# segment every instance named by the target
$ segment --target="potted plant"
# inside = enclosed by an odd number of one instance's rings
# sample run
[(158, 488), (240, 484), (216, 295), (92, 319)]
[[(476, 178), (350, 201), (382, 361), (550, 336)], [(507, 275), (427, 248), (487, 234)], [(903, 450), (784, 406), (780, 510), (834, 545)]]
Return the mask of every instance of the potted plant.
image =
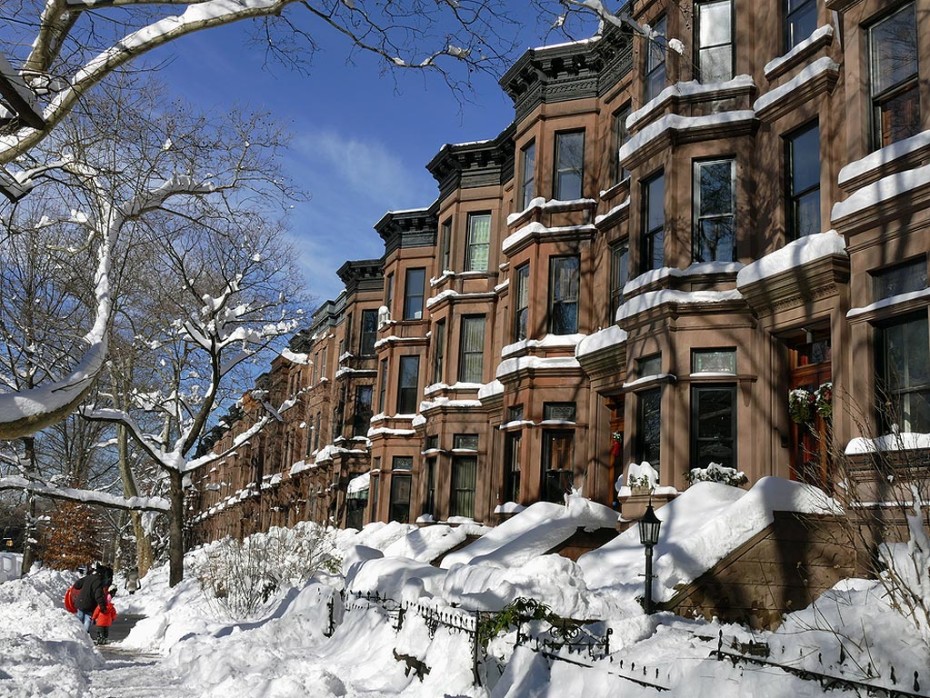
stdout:
[(802, 387), (789, 391), (788, 399), (789, 415), (794, 422), (799, 424), (809, 422), (813, 417), (815, 406), (815, 395)]

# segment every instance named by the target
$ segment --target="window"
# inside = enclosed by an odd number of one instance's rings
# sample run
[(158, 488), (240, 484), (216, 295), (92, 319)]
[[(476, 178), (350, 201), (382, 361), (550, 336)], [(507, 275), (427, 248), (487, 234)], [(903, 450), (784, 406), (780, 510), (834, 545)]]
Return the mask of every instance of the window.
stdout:
[(637, 445), (638, 457), (641, 462), (648, 462), (657, 469), (660, 462), (661, 406), (661, 388), (654, 388), (637, 394), (639, 405), (637, 429)]
[(930, 433), (930, 336), (926, 311), (916, 315), (898, 319), (877, 328), (876, 347), (878, 366), (880, 413), (885, 430), (894, 433)]
[(392, 311), (392, 307), (394, 292), (394, 274), (392, 273), (387, 276), (385, 284), (385, 304), (389, 311)]
[(659, 173), (643, 183), (643, 226), (641, 252), (641, 268), (643, 272), (661, 268), (664, 264), (664, 171)]
[(736, 353), (734, 349), (696, 349), (692, 351), (691, 364), (691, 373), (723, 373), (736, 375)]
[(411, 268), (406, 271), (405, 283), (403, 319), (408, 320), (421, 319), (422, 315), (424, 299), (425, 283), (425, 268)]
[(817, 26), (817, 7), (816, 0), (786, 0), (785, 7), (785, 50), (787, 51), (812, 35)]
[(928, 287), (927, 262), (925, 256), (920, 258), (894, 267), (876, 272), (873, 277), (873, 300), (877, 301), (903, 294), (922, 290)]
[(392, 462), (391, 489), (389, 507), (389, 520), (407, 524), (410, 518), (411, 471), (413, 466), (413, 458), (408, 456), (394, 456)]
[(578, 256), (550, 257), (549, 302), (549, 333), (560, 335), (577, 333), (578, 329), (578, 310), (580, 273), (580, 260)]
[(446, 336), (446, 320), (437, 321), (433, 334), (434, 344), (432, 381), (434, 384), (443, 382), (445, 352)]
[(388, 365), (388, 359), (383, 359), (380, 363), (379, 392), (379, 397), (378, 406), (379, 412), (384, 413), (386, 408), (385, 401), (385, 397), (387, 381)]
[[(475, 514), (475, 499), (477, 468), (477, 453), (478, 439), (477, 435), (468, 435), (456, 434), (453, 443), (454, 452), (452, 460), (452, 487), (450, 503), (450, 516), (460, 516), (473, 518)], [(475, 453), (466, 453), (473, 450)]]
[[(348, 492), (346, 496), (346, 515), (345, 524), (347, 528), (361, 529), (364, 524), (364, 513), (368, 506), (369, 491), (370, 483), (363, 488)], [(349, 474), (350, 481), (366, 473), (354, 472)]]
[(564, 495), (570, 492), (574, 485), (573, 454), (574, 431), (570, 429), (552, 430), (543, 430), (542, 456), (543, 460), (543, 496), (546, 501), (560, 503), (564, 501)]
[(535, 193), (535, 142), (531, 142), (521, 150), (521, 171), (522, 175), (521, 194), (522, 210), (528, 208), (531, 201), (534, 197)]
[(505, 449), (502, 502), (520, 502), (520, 478), (521, 474), (520, 455), (522, 436), (522, 431), (506, 432), (505, 439)]
[(355, 395), (354, 418), (354, 423), (353, 436), (366, 436), (368, 430), (370, 426), (370, 420), (373, 415), (372, 408), (372, 400), (373, 386), (357, 386)]
[(627, 243), (618, 243), (611, 246), (610, 253), (609, 294), (608, 318), (608, 324), (614, 324), (617, 312), (622, 302), (622, 294), (629, 277), (629, 253)]
[(880, 148), (916, 134), (920, 131), (920, 109), (918, 87), (918, 70), (917, 23), (914, 3), (908, 3), (892, 14), (870, 27), (868, 31), (870, 66), (870, 90), (872, 105), (873, 137), (873, 147)]
[(371, 309), (362, 311), (359, 351), (362, 356), (372, 356), (375, 352), (375, 348), (377, 329), (377, 310)]
[(545, 421), (574, 422), (576, 413), (576, 404), (573, 402), (548, 402), (544, 404), (543, 417)]
[(466, 248), (465, 271), (487, 271), (489, 259), (491, 218), (491, 213), (482, 213), (478, 214), (469, 214), (468, 219), (467, 244)]
[(327, 378), (327, 361), (328, 347), (323, 347), (321, 354), (321, 369), (320, 380)]
[(322, 426), (322, 415), (319, 411), (316, 415), (314, 427), (313, 450), (314, 451), (318, 450), (319, 448)]
[(483, 359), (486, 317), (482, 316), (464, 316), (461, 321), (461, 331), (458, 381), (466, 383), (481, 383), (483, 378)]
[(584, 146), (584, 131), (555, 133), (555, 169), (553, 199), (566, 201), (575, 200), (582, 198), (583, 180)]
[(735, 162), (731, 160), (719, 160), (694, 163), (694, 189), (696, 197), (694, 204), (695, 229), (692, 244), (692, 256), (694, 262), (735, 262)]
[[(370, 518), (372, 522), (377, 521), (380, 484), (380, 475), (372, 474), (370, 481), (370, 492), (371, 514)], [(380, 468), (380, 458), (375, 458), (375, 469), (377, 472)]]
[(786, 137), (788, 184), (787, 182), (788, 200), (787, 222), (790, 239), (797, 239), (821, 231), (820, 203), (820, 158), (819, 127), (816, 122)]
[(440, 273), (451, 269), (451, 245), (452, 219), (450, 218), (442, 223), (440, 234), (440, 249), (439, 253)]
[(703, 84), (722, 82), (733, 78), (733, 37), (732, 0), (718, 0), (713, 2), (695, 3), (697, 26), (697, 57), (696, 61), (700, 80)]
[(728, 467), (736, 467), (736, 386), (710, 386), (700, 385), (692, 387), (692, 402), (691, 406), (692, 418), (692, 446), (691, 465), (696, 468), (705, 468), (712, 462)]
[(525, 340), (528, 336), (528, 297), (529, 275), (529, 264), (524, 264), (517, 268), (515, 272), (514, 301), (514, 327), (513, 331), (514, 341)]
[(657, 354), (637, 359), (638, 376), (641, 378), (648, 376), (656, 376), (660, 375), (662, 371), (661, 366), (661, 354)]
[(614, 114), (613, 121), (614, 154), (613, 173), (613, 181), (615, 184), (625, 180), (629, 177), (629, 172), (624, 169), (620, 163), (619, 153), (621, 148), (629, 139), (629, 132), (626, 126), (626, 121), (631, 113), (631, 106), (627, 104)]
[(644, 82), (645, 88), (645, 101), (647, 102), (657, 96), (666, 87), (667, 17), (662, 17), (656, 21), (652, 28), (654, 33), (652, 37), (647, 39), (647, 46)]
[(400, 356), (399, 361), (399, 374), (397, 408), (397, 414), (416, 414), (419, 361), (419, 356)]
[(426, 459), (425, 463), (426, 473), (426, 489), (422, 514), (430, 514), (435, 515), (435, 494), (436, 472), (436, 467), (437, 457), (431, 457)]

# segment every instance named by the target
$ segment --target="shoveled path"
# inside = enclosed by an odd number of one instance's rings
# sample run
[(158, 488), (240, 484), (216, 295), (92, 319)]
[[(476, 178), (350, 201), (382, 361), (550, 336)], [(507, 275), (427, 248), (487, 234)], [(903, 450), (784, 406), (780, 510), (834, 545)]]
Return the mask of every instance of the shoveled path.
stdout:
[(121, 647), (120, 643), (129, 633), (132, 628), (143, 616), (130, 614), (120, 614), (110, 629), (110, 644), (96, 648), (106, 661), (100, 668), (89, 673), (90, 684), (88, 698), (196, 698), (200, 695), (186, 687), (178, 677), (160, 663), (160, 655)]

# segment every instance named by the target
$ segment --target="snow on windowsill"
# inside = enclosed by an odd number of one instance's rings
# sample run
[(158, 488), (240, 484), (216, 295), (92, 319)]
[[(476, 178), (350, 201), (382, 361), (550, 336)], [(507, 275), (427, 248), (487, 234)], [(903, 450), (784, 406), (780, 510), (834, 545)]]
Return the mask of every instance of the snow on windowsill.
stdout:
[(853, 455), (883, 452), (922, 449), (930, 449), (930, 434), (906, 432), (903, 433), (884, 435), (876, 438), (856, 437), (847, 444), (845, 451), (845, 455)]
[(576, 347), (587, 335), (579, 333), (564, 335), (556, 335), (548, 334), (540, 339), (529, 339), (523, 340), (504, 346), (501, 351), (502, 358), (515, 354), (524, 352), (529, 349), (534, 348), (565, 348)]
[(833, 255), (847, 256), (844, 238), (834, 230), (822, 232), (800, 238), (746, 266), (737, 275), (737, 288), (741, 289), (748, 285), (779, 273), (793, 269), (821, 258)]
[(893, 307), (900, 304), (921, 298), (930, 297), (930, 288), (926, 288), (921, 290), (893, 296), (883, 299), (867, 306), (850, 309), (846, 315), (847, 319), (852, 319), (859, 316), (881, 310)]
[(601, 350), (616, 346), (622, 346), (627, 340), (627, 332), (615, 325), (611, 326), (585, 337), (577, 346), (576, 351), (576, 358), (592, 354)]
[(506, 238), (502, 243), (501, 248), (504, 253), (508, 253), (525, 240), (535, 235), (557, 235), (569, 233), (596, 233), (596, 227), (592, 224), (584, 224), (564, 226), (547, 227), (538, 222), (533, 222), (528, 224)]
[(741, 270), (744, 265), (739, 262), (704, 262), (702, 263), (694, 263), (683, 269), (663, 267), (645, 272), (637, 276), (626, 283), (622, 291), (624, 295), (630, 295), (644, 286), (651, 284), (668, 277), (683, 278), (702, 275), (735, 273)]
[(766, 77), (770, 80), (773, 73), (778, 73), (780, 68), (787, 63), (791, 62), (798, 56), (806, 52), (815, 44), (827, 37), (832, 37), (834, 33), (833, 27), (829, 25), (825, 25), (817, 28), (808, 38), (800, 42), (789, 51), (767, 63), (763, 70)]
[(738, 290), (722, 291), (702, 291), (690, 292), (670, 290), (660, 290), (644, 293), (625, 302), (618, 308), (616, 320), (620, 322), (639, 313), (667, 304), (689, 305), (694, 304), (719, 303), (740, 300), (744, 297)]
[(919, 167), (887, 176), (858, 190), (844, 201), (834, 204), (831, 214), (831, 220), (836, 221), (864, 210), (868, 209), (895, 197), (930, 183), (930, 165), (924, 165)]
[(477, 396), (479, 400), (487, 399), (493, 396), (503, 394), (504, 390), (504, 386), (500, 381), (496, 379), (484, 385), (478, 390)]
[(858, 160), (845, 165), (840, 171), (838, 177), (839, 186), (843, 186), (850, 182), (912, 153), (930, 146), (930, 129), (888, 145)]
[(675, 97), (684, 98), (699, 96), (732, 89), (748, 89), (755, 86), (753, 79), (748, 75), (739, 75), (728, 81), (704, 84), (697, 81), (690, 81), (674, 83), (665, 88), (655, 97), (638, 110), (632, 112), (626, 119), (626, 128), (631, 131), (637, 124), (649, 116), (665, 103)]
[(675, 375), (668, 373), (662, 373), (660, 374), (655, 374), (642, 377), (631, 382), (624, 383), (622, 386), (623, 389), (627, 389), (637, 387), (644, 384), (665, 381), (675, 381), (678, 379)]
[(757, 99), (753, 106), (756, 112), (762, 112), (786, 98), (791, 94), (826, 72), (838, 72), (841, 66), (828, 57), (822, 57), (804, 68), (793, 78), (784, 84), (768, 92)]

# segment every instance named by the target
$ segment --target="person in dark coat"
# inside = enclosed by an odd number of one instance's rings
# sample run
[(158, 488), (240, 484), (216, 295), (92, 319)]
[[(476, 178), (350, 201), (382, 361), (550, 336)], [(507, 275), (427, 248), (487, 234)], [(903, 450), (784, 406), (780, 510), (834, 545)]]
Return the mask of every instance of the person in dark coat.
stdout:
[(90, 633), (90, 628), (94, 611), (99, 608), (101, 613), (108, 613), (107, 591), (112, 580), (112, 569), (105, 566), (97, 566), (92, 572), (75, 582), (74, 586), (79, 592), (74, 602), (78, 619), (82, 622), (86, 631)]

